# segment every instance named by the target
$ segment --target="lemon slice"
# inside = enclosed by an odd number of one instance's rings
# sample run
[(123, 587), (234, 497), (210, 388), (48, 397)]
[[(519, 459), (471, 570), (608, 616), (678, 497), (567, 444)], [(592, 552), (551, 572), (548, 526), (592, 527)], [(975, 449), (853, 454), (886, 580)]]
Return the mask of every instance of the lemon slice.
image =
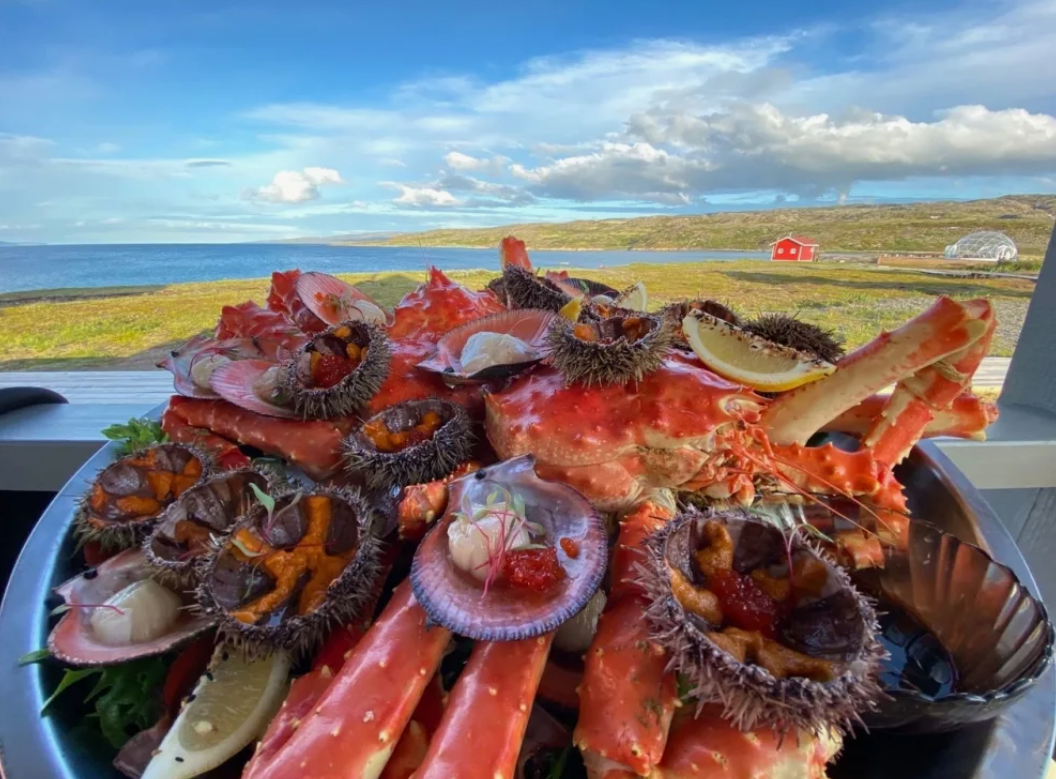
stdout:
[(757, 337), (710, 315), (694, 311), (683, 319), (682, 328), (690, 346), (702, 362), (713, 371), (726, 378), (761, 391), (774, 392), (786, 391), (822, 378), (835, 372), (836, 366), (805, 353)]
[(619, 295), (614, 302), (615, 306), (633, 311), (646, 312), (648, 301), (645, 285), (641, 282), (637, 282), (634, 286), (630, 287)]
[(247, 660), (240, 651), (221, 644), (213, 655), (208, 671), (199, 681), (140, 779), (189, 779), (218, 767), (263, 733), (285, 697), (291, 657), (285, 652), (276, 652), (265, 658)]
[(582, 310), (583, 304), (581, 298), (573, 298), (558, 311), (559, 316), (574, 322), (578, 320)]

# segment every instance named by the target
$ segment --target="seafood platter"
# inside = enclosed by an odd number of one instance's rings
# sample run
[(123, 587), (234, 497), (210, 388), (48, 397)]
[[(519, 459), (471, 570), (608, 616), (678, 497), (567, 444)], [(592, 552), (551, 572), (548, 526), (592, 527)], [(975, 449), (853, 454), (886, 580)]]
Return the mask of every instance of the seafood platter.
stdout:
[(585, 278), (533, 269), (523, 243), (511, 237), (500, 245), (501, 274), (483, 290), (467, 289), (435, 269), (390, 311), (337, 277), (311, 272), (275, 272), (266, 304), (224, 306), (215, 330), (175, 349), (162, 365), (173, 373), (175, 394), (159, 413), (109, 430), (114, 439), (59, 495), (26, 546), (0, 614), (7, 652), (32, 650), (4, 673), (0, 760), (8, 779), (98, 777), (290, 779), (628, 779), (1018, 776), (1040, 776), (1053, 743), (1052, 627), (1014, 544), (975, 492), (923, 439), (940, 435), (982, 439), (998, 410), (969, 391), (997, 324), (989, 301), (939, 298), (918, 316), (848, 354), (830, 331), (777, 312), (752, 318), (706, 296), (652, 307), (641, 283), (621, 291)]

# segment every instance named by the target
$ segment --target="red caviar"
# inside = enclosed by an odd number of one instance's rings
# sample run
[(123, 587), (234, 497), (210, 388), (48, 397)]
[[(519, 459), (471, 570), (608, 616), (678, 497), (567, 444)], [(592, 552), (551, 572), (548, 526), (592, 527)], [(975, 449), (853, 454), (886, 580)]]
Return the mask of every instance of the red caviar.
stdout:
[(779, 614), (778, 604), (752, 579), (729, 569), (718, 569), (707, 577), (707, 587), (718, 597), (725, 620), (728, 624), (746, 631), (758, 631), (768, 638), (773, 638), (776, 633)]
[(566, 575), (558, 560), (555, 547), (513, 550), (504, 555), (503, 575), (511, 585), (539, 592), (545, 592), (558, 584)]
[(573, 539), (565, 537), (560, 539), (560, 543), (561, 547), (567, 556), (572, 559), (578, 558), (579, 552), (579, 547)]
[(352, 361), (339, 355), (327, 354), (319, 354), (318, 359), (314, 364), (312, 370), (312, 378), (314, 386), (321, 388), (329, 388), (334, 386), (351, 373), (355, 367)]

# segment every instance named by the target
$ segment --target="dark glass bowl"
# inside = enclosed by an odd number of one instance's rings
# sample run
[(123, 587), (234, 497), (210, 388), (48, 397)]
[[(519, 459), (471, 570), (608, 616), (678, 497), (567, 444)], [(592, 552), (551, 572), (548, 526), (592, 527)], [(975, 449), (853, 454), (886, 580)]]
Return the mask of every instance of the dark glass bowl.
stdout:
[(1043, 604), (1028, 591), (1010, 568), (993, 560), (987, 552), (944, 531), (929, 522), (913, 520), (906, 549), (884, 546), (885, 567), (855, 574), (860, 587), (880, 599), (879, 611), (887, 604), (905, 610), (932, 633), (951, 656), (957, 672), (956, 691), (937, 698), (913, 689), (888, 690), (889, 700), (881, 702), (879, 710), (863, 718), (870, 730), (885, 729), (911, 733), (933, 733), (954, 730), (972, 723), (993, 719), (1030, 689), (1051, 664), (1055, 634)]

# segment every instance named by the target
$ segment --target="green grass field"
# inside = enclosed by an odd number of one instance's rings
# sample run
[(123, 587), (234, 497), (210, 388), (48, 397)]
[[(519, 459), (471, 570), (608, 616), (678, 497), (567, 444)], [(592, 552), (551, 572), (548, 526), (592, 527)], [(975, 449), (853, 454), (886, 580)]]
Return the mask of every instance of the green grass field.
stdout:
[(1006, 233), (1016, 242), (1021, 256), (1040, 263), (1056, 220), (1056, 197), (1049, 195), (1021, 195), (971, 201), (795, 208), (680, 216), (654, 216), (625, 219), (587, 220), (564, 223), (519, 224), (493, 228), (436, 230), (365, 241), (353, 235), (331, 239), (334, 243), (379, 243), (406, 246), (496, 247), (503, 236), (512, 234), (526, 241), (530, 249), (685, 250), (729, 249), (762, 250), (779, 237), (794, 231), (819, 240), (822, 254), (840, 252), (941, 254), (945, 247), (972, 231), (991, 230)]
[[(793, 266), (751, 261), (659, 265), (649, 264), (582, 271), (583, 275), (621, 289), (640, 279), (647, 285), (652, 308), (688, 296), (710, 297), (727, 303), (746, 317), (773, 311), (797, 312), (803, 319), (837, 330), (851, 348), (865, 342), (884, 329), (893, 327), (925, 308), (936, 295), (947, 294), (957, 298), (988, 297), (995, 302), (1000, 323), (991, 354), (1010, 355), (1015, 345), (1034, 284), (1016, 279), (947, 278), (859, 265), (816, 264)], [(149, 369), (172, 348), (198, 332), (214, 327), (222, 306), (252, 299), (263, 304), (269, 282), (264, 279), (150, 287), (44, 291), (0, 295), (0, 370)], [(384, 305), (391, 306), (423, 280), (424, 274), (381, 273), (342, 275)], [(473, 288), (482, 288), (496, 273), (485, 271), (457, 271), (449, 276)]]

